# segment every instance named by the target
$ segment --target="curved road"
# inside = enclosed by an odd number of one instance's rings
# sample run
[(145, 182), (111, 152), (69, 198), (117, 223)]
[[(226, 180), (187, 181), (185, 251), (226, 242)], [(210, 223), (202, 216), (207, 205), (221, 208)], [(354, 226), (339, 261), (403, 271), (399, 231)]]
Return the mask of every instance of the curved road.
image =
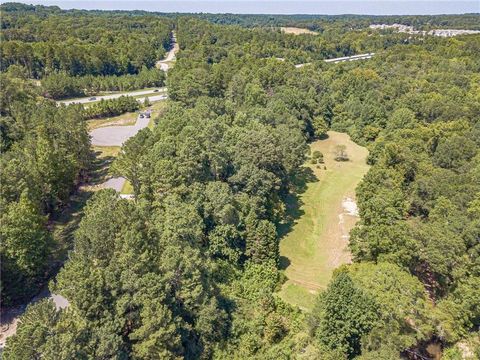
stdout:
[[(51, 293), (46, 285), (45, 288), (27, 304), (21, 305), (2, 312), (0, 318), (0, 355), (8, 337), (15, 334), (18, 321), (20, 317), (25, 311), (28, 305), (35, 303), (45, 298), (51, 299), (54, 303), (57, 309), (62, 309), (69, 306), (68, 300), (60, 295)], [(113, 126), (94, 129), (90, 133), (92, 145), (99, 146), (121, 146), (128, 139), (136, 134), (142, 129), (148, 126), (150, 119), (139, 116), (134, 126)], [(128, 96), (151, 95), (137, 98), (137, 101), (144, 102), (146, 97), (152, 102), (168, 99), (166, 93), (167, 87), (162, 88), (158, 88), (158, 94), (154, 92), (155, 89), (142, 90), (101, 96), (96, 96), (94, 100), (90, 100), (90, 97), (72, 100), (60, 101), (56, 103), (68, 105), (75, 103), (81, 104), (94, 102), (103, 99), (114, 99), (123, 96)], [(122, 177), (108, 179), (102, 186), (104, 188), (111, 188), (120, 193), (126, 180)], [(170, 61), (174, 59), (175, 54), (178, 50), (178, 45), (175, 40), (175, 36), (173, 33), (174, 46), (164, 61)], [(132, 199), (132, 195), (126, 194), (121, 194), (120, 197), (126, 199)]]
[(141, 118), (139, 116), (134, 126), (115, 126), (96, 128), (90, 132), (91, 140), (91, 144), (95, 146), (122, 146), (124, 142), (139, 132), (142, 129), (148, 126), (151, 118)]
[[(351, 56), (336, 58), (322, 60), (325, 62), (328, 63), (336, 63), (352, 61), (363, 60), (372, 58), (375, 54), (376, 53), (366, 53), (364, 54), (360, 54)], [(304, 64), (299, 64), (295, 65), (296, 68), (300, 68), (307, 65), (309, 65), (312, 63), (302, 63)]]
[[(148, 126), (150, 119), (148, 118), (141, 118), (139, 116), (134, 126), (117, 126), (103, 127), (95, 129), (90, 132), (92, 146), (121, 146), (131, 137), (137, 134), (142, 129)], [(102, 184), (102, 188), (111, 188), (120, 193), (126, 181), (124, 177), (115, 177), (109, 179)], [(130, 196), (122, 194), (121, 197), (130, 199)]]

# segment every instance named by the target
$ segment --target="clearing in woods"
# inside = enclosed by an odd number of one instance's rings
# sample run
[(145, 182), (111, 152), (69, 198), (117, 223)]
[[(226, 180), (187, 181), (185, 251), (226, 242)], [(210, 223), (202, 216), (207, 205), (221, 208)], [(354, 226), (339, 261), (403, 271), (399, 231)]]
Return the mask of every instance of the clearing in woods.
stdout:
[(319, 33), (312, 31), (308, 29), (303, 28), (291, 27), (280, 27), (281, 31), (288, 34), (292, 34), (297, 35), (304, 34), (319, 35)]
[[(369, 168), (366, 163), (367, 149), (354, 143), (347, 134), (329, 131), (327, 139), (317, 141), (311, 144), (311, 151), (320, 150), (324, 156), (324, 164), (312, 165), (309, 158), (304, 167), (304, 172), (297, 177), (298, 192), (290, 196), (287, 203), (287, 210), (291, 221), (280, 225), (280, 265), (288, 279), (283, 285), (279, 294), (284, 300), (303, 309), (311, 309), (316, 295), (319, 291), (325, 289), (332, 275), (333, 270), (342, 264), (350, 262), (348, 247), (349, 232), (358, 219), (354, 202), (355, 188)], [(350, 161), (340, 162), (334, 160), (334, 150), (336, 145), (345, 145)]]

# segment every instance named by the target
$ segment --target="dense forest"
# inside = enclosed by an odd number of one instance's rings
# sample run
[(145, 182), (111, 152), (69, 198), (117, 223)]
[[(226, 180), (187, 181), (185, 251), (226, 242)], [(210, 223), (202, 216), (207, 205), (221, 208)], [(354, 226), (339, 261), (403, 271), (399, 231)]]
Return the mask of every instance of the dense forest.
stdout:
[[(304, 21), (323, 24), (320, 35), (291, 35), (271, 28), (274, 16), (196, 15), (192, 16), (113, 12), (63, 12), (58, 9), (2, 4), (2, 71), (1, 167), (2, 307), (22, 301), (43, 278), (54, 247), (47, 218), (64, 204), (90, 164), (89, 140), (85, 125), (85, 111), (104, 116), (108, 101), (79, 112), (77, 106), (58, 106), (44, 96), (59, 97), (34, 84), (32, 78), (50, 79), (52, 84), (81, 75), (81, 89), (109, 77), (147, 72), (163, 53), (173, 26), (181, 49), (166, 79), (170, 101), (153, 130), (146, 128), (127, 141), (111, 168), (131, 182), (136, 200), (125, 200), (112, 190), (98, 190), (87, 203), (68, 260), (50, 285), (51, 290), (69, 300), (69, 307), (59, 311), (48, 299), (28, 307), (14, 336), (8, 339), (4, 359), (346, 359), (428, 359), (427, 346), (439, 345), (445, 359), (460, 360), (466, 347), (474, 359), (480, 357), (480, 95), (480, 35), (445, 38), (337, 30), (349, 24), (361, 30), (377, 17), (278, 17), (278, 24), (306, 26)], [(303, 173), (309, 142), (324, 135), (328, 129), (347, 132), (355, 141), (368, 147), (371, 168), (356, 191), (361, 218), (352, 233), (350, 248), (355, 262), (337, 269), (327, 289), (319, 294), (311, 313), (288, 305), (276, 293), (285, 279), (279, 267), (279, 224), (286, 220), (286, 197), (295, 190), (295, 177)], [(473, 24), (479, 15), (395, 18), (395, 22), (415, 22), (416, 26)], [(372, 60), (337, 64), (325, 64), (322, 59), (366, 51), (378, 52)], [(53, 60), (64, 51), (80, 51), (81, 64)], [(99, 48), (112, 56), (104, 65), (93, 55)], [(143, 52), (131, 56), (130, 46), (142, 44)], [(130, 111), (131, 97), (116, 102)], [(293, 64), (311, 62), (310, 66), (295, 68)]]
[(159, 87), (165, 85), (165, 73), (155, 68), (148, 69), (144, 66), (138, 74), (133, 75), (129, 74), (121, 76), (97, 76), (89, 75), (81, 77), (75, 77), (69, 76), (64, 73), (54, 73), (44, 78), (41, 83), (42, 93), (45, 97), (56, 99), (61, 99), (71, 97), (77, 97), (93, 95), (97, 94), (103, 91), (126, 91), (152, 87)]
[(93, 94), (103, 91), (128, 90), (137, 88), (163, 85), (164, 73), (153, 68), (157, 60), (161, 59), (170, 45), (170, 36), (173, 22), (167, 19), (145, 15), (134, 17), (124, 14), (105, 15), (82, 11), (64, 12), (54, 7), (33, 6), (9, 3), (2, 5), (0, 44), (1, 60), (0, 69), (3, 73), (13, 66), (20, 66), (23, 74), (30, 79), (41, 79), (45, 95), (56, 99)]

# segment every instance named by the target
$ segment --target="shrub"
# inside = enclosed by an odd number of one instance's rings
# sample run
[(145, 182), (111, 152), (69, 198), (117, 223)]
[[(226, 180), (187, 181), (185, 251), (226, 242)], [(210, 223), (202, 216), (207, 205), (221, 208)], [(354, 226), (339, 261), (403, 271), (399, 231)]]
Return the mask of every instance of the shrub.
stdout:
[(336, 161), (348, 161), (349, 159), (348, 155), (346, 151), (346, 146), (344, 145), (336, 145), (334, 150), (335, 158)]

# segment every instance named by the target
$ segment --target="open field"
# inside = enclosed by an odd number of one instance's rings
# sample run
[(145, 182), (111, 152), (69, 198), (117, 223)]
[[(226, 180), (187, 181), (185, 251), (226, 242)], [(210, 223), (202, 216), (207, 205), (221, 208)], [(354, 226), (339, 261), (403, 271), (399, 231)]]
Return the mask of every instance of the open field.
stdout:
[[(320, 165), (311, 165), (308, 160), (304, 168), (305, 172), (297, 177), (299, 192), (290, 196), (287, 206), (287, 210), (291, 217), (289, 223), (280, 225), (280, 244), (281, 266), (285, 271), (288, 281), (283, 285), (280, 295), (286, 301), (305, 309), (310, 309), (313, 305), (315, 295), (327, 285), (335, 268), (342, 264), (350, 262), (350, 255), (347, 248), (349, 232), (357, 220), (352, 209), (356, 186), (369, 168), (365, 161), (368, 154), (367, 150), (351, 141), (348, 135), (336, 132), (329, 132), (327, 139), (317, 141), (311, 144), (311, 151), (320, 150), (324, 156), (325, 163)], [(340, 144), (346, 145), (346, 150), (350, 160), (345, 162), (335, 162), (333, 153), (335, 146)]]
[(303, 28), (291, 27), (280, 27), (281, 31), (288, 34), (292, 34), (296, 35), (305, 34), (318, 35), (319, 33), (312, 31), (308, 29)]

